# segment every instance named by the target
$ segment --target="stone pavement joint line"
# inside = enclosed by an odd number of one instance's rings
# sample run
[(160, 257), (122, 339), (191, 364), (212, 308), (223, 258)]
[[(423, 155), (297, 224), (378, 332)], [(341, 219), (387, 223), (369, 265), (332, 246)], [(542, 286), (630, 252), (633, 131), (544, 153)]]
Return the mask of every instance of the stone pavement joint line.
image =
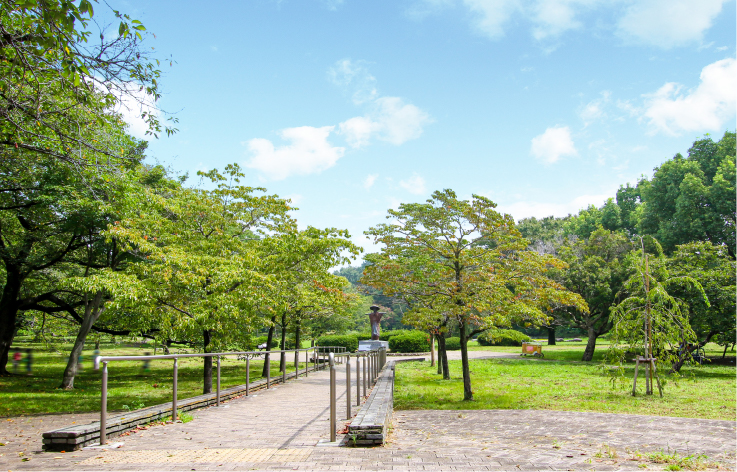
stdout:
[(100, 466), (106, 464), (168, 464), (213, 463), (266, 462), (304, 462), (309, 459), (312, 449), (302, 448), (281, 449), (273, 448), (242, 448), (238, 449), (226, 448), (218, 449), (188, 450), (175, 449), (163, 450), (116, 451), (102, 456), (93, 457), (80, 462), (79, 466)]

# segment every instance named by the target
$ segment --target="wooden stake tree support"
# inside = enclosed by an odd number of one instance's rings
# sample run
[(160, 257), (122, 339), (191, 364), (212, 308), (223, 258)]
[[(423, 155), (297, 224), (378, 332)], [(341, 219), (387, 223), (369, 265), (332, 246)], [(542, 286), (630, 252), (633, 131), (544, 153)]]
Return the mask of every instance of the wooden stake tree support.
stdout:
[(652, 329), (650, 291), (650, 274), (649, 270), (648, 257), (643, 248), (644, 270), (643, 277), (646, 299), (646, 314), (644, 332), (645, 330), (645, 357), (638, 356), (636, 360), (632, 394), (634, 397), (636, 394), (637, 379), (641, 362), (645, 369), (646, 395), (652, 395), (654, 390), (653, 387), (653, 377), (657, 383), (661, 398), (663, 395), (662, 387), (657, 373), (655, 363), (657, 359), (653, 355)]

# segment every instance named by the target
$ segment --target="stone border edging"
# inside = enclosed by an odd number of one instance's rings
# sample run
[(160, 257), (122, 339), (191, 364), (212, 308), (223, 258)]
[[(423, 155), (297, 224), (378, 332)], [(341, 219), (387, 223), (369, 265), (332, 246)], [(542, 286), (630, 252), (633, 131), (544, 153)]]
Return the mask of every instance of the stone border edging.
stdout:
[[(100, 439), (100, 422), (96, 421), (85, 425), (74, 425), (43, 433), (42, 447), (44, 451), (73, 451), (92, 444), (98, 444)], [(108, 417), (106, 425), (106, 433), (107, 437), (117, 436), (138, 426), (171, 417), (172, 411), (172, 402), (157, 405), (126, 413)], [(209, 393), (177, 401), (177, 409), (181, 412), (189, 411), (210, 406), (216, 404), (216, 393)], [(240, 396), (245, 393), (246, 387), (245, 384), (222, 390), (220, 396), (221, 402)], [(248, 393), (266, 388), (266, 378), (250, 383)], [(282, 375), (271, 378), (271, 385), (282, 383)], [(294, 378), (296, 373), (287, 373), (287, 379)], [(310, 366), (308, 372), (315, 372), (314, 366)], [(323, 370), (326, 366), (320, 365), (317, 370)], [(300, 370), (300, 374), (304, 374), (304, 370)]]
[(409, 362), (424, 361), (424, 357), (415, 359), (393, 360), (388, 361), (380, 373), (376, 383), (372, 389), (368, 398), (348, 427), (347, 445), (358, 446), (374, 446), (383, 444), (387, 436), (393, 413), (393, 401), (395, 370), (395, 364), (399, 362)]

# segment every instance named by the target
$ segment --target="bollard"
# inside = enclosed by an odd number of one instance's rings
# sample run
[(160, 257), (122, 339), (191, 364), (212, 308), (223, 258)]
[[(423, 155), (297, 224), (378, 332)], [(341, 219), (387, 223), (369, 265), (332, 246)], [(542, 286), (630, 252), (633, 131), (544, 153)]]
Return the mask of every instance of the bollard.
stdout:
[(352, 415), (351, 412), (351, 404), (352, 400), (351, 395), (351, 370), (350, 355), (348, 355), (346, 359), (346, 402), (347, 414), (346, 419), (350, 419)]
[(361, 394), (360, 383), (360, 358), (358, 354), (356, 356), (356, 406), (359, 407), (360, 405)]
[(328, 356), (329, 360), (330, 376), (330, 442), (335, 442), (336, 440), (336, 372), (334, 364), (334, 358), (333, 353), (329, 353)]
[(245, 395), (247, 396), (249, 395), (250, 373), (250, 358), (246, 356), (246, 384)]
[(221, 361), (220, 356), (217, 356), (217, 371), (216, 392), (216, 406), (220, 407), (220, 395), (221, 373)]
[(177, 412), (178, 378), (178, 358), (174, 358), (173, 375), (173, 389), (172, 412), (172, 422), (176, 422), (177, 418)]
[(102, 379), (101, 396), (100, 430), (100, 445), (106, 445), (106, 428), (107, 406), (107, 394), (108, 372), (107, 361), (103, 361)]

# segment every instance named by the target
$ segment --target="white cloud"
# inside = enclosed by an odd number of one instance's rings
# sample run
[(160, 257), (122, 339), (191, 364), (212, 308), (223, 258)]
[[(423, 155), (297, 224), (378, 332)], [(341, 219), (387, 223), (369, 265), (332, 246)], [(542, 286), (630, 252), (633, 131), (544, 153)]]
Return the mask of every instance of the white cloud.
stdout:
[(280, 137), (291, 144), (275, 147), (270, 140), (260, 138), (252, 139), (247, 142), (251, 157), (246, 166), (260, 171), (268, 178), (275, 180), (281, 180), (291, 175), (305, 175), (320, 172), (331, 167), (343, 156), (345, 148), (332, 146), (328, 141), (328, 137), (335, 127), (331, 126), (317, 127), (303, 126), (281, 130)]
[(504, 26), (510, 19), (515, 12), (521, 8), (521, 3), (517, 0), (464, 0), (464, 4), (475, 14), (474, 26), (479, 32), (492, 39), (498, 39), (504, 36)]
[(557, 162), (562, 156), (571, 155), (577, 155), (577, 151), (572, 140), (570, 130), (567, 126), (554, 126), (546, 129), (544, 133), (533, 138), (531, 142), (531, 155), (547, 164), (551, 164)]
[(416, 174), (405, 180), (401, 180), (399, 183), (400, 186), (409, 192), (416, 195), (421, 195), (426, 193), (425, 179), (420, 176)]
[(629, 42), (643, 43), (665, 48), (685, 45), (694, 42), (702, 41), (703, 33), (711, 27), (713, 21), (721, 11), (724, 0), (646, 0), (632, 4), (617, 25), (619, 35)]
[(714, 62), (703, 68), (700, 76), (701, 82), (696, 88), (686, 91), (682, 85), (675, 83), (667, 83), (652, 94), (644, 95), (645, 107), (642, 118), (646, 119), (654, 132), (661, 132), (671, 135), (677, 135), (683, 132), (688, 132), (714, 130), (719, 132), (735, 115), (735, 103), (737, 99), (737, 62), (731, 58)]
[(378, 177), (378, 174), (370, 174), (365, 179), (363, 184), (364, 188), (369, 189), (373, 186), (375, 182)]
[(366, 61), (354, 61), (350, 59), (343, 59), (336, 62), (328, 71), (328, 76), (331, 81), (352, 95), (352, 100), (357, 104), (361, 104), (375, 99), (378, 95), (375, 77), (369, 73)]
[(367, 145), (372, 139), (376, 139), (398, 145), (410, 140), (418, 138), (422, 134), (424, 126), (432, 121), (427, 113), (414, 105), (405, 103), (400, 97), (382, 97), (373, 101), (371, 111), (366, 115), (349, 119), (339, 125), (340, 132), (352, 147), (357, 148)]

